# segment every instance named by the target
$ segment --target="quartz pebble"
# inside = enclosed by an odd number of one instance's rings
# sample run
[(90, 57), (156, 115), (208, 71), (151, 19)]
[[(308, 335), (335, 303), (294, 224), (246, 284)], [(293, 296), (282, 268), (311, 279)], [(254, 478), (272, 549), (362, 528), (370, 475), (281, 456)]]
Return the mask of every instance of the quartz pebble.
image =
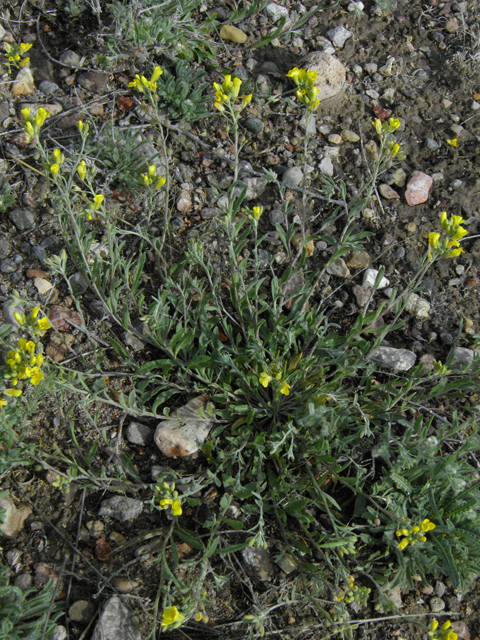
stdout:
[[(375, 269), (367, 269), (364, 273), (363, 282), (363, 286), (367, 286), (373, 288), (377, 277), (379, 272)], [(390, 283), (387, 278), (383, 277), (378, 285), (378, 289), (382, 289), (388, 287)]]
[(341, 25), (328, 30), (327, 35), (334, 45), (336, 47), (342, 49), (347, 39), (352, 36), (352, 32), (345, 28), (345, 27)]
[(390, 347), (380, 346), (372, 351), (369, 355), (368, 358), (388, 368), (398, 371), (407, 371), (414, 366), (416, 359), (416, 355), (411, 351), (404, 349), (397, 349)]
[(346, 81), (346, 69), (342, 63), (334, 56), (325, 52), (316, 51), (309, 54), (304, 61), (304, 67), (308, 70), (317, 71), (317, 77), (315, 81), (315, 85), (319, 90), (317, 97), (321, 102), (338, 94), (344, 86)]
[(275, 22), (279, 21), (283, 16), (288, 17), (288, 9), (285, 7), (272, 2), (265, 7), (265, 11), (270, 18)]
[(432, 177), (420, 171), (414, 171), (407, 185), (405, 196), (408, 205), (413, 206), (426, 202), (428, 199), (430, 189), (433, 183)]
[(430, 303), (416, 294), (412, 293), (408, 298), (405, 308), (407, 312), (411, 313), (420, 319), (424, 319), (428, 317), (430, 312), (431, 307)]

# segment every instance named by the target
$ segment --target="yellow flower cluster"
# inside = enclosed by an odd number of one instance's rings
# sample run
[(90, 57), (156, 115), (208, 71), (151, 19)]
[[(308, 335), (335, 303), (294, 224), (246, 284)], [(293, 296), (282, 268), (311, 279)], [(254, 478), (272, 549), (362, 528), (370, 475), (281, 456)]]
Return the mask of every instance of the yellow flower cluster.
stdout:
[(104, 200), (104, 194), (98, 194), (94, 196), (93, 203), (81, 214), (86, 216), (87, 220), (91, 221), (95, 212), (99, 211), (101, 207)]
[(429, 248), (428, 259), (433, 261), (434, 255), (434, 249), (438, 254), (442, 253), (448, 258), (458, 257), (463, 251), (460, 247), (460, 242), (469, 232), (460, 225), (465, 222), (461, 216), (455, 215), (448, 219), (446, 211), (443, 211), (440, 216), (441, 226), (444, 232), (442, 238), (442, 234), (435, 232), (431, 232), (428, 236)]
[[(224, 104), (234, 102), (239, 96), (240, 88), (243, 82), (238, 78), (234, 78), (233, 81), (231, 75), (225, 75), (223, 83), (221, 85), (215, 82), (213, 84), (215, 91), (215, 96), (216, 100), (214, 104), (215, 108), (222, 112), (225, 110)], [(241, 97), (242, 101), (241, 105), (241, 109), (244, 109), (250, 102), (252, 98), (252, 94)]]
[(178, 628), (185, 619), (185, 616), (182, 615), (176, 606), (171, 606), (163, 611), (163, 619), (161, 625), (162, 628), (171, 626), (171, 630), (172, 629)]
[[(36, 354), (36, 344), (32, 341), (27, 342), (24, 338), (19, 338), (17, 349), (8, 351), (6, 364), (9, 369), (4, 375), (4, 379), (10, 380), (12, 385), (16, 386), (20, 380), (29, 380), (33, 385), (37, 385), (44, 379), (44, 375), (40, 368), (44, 361), (44, 357), (41, 353)], [(7, 395), (19, 396), (22, 392), (18, 390), (7, 389), (4, 393)]]
[(254, 219), (257, 221), (259, 220), (263, 212), (263, 206), (254, 206), (252, 209)]
[(301, 69), (295, 67), (286, 74), (286, 77), (291, 78), (298, 88), (296, 92), (296, 95), (299, 101), (306, 106), (308, 110), (312, 112), (316, 110), (320, 103), (318, 98), (319, 90), (314, 84), (317, 78), (317, 72)]
[(168, 484), (165, 481), (161, 487), (157, 486), (155, 487), (155, 491), (157, 495), (167, 496), (163, 497), (159, 500), (159, 509), (166, 509), (171, 508), (171, 511), (174, 516), (180, 516), (183, 512), (180, 501), (178, 498), (178, 493), (175, 489), (175, 483)]
[(164, 73), (160, 66), (156, 66), (149, 81), (145, 76), (136, 74), (133, 81), (129, 83), (129, 87), (133, 88), (139, 92), (142, 93), (148, 92), (155, 93), (157, 89), (157, 81), (159, 77)]
[(413, 546), (417, 541), (424, 542), (428, 539), (424, 534), (435, 529), (436, 525), (428, 519), (425, 519), (419, 524), (411, 526), (396, 531), (397, 537), (405, 536), (398, 545), (399, 550), (404, 550), (409, 544)]
[(142, 174), (142, 179), (143, 177), (144, 182), (147, 186), (154, 185), (157, 190), (161, 188), (166, 182), (165, 177), (158, 175), (157, 171), (157, 167), (154, 165), (150, 165), (148, 168), (148, 174)]
[[(268, 373), (264, 371), (260, 374), (259, 381), (261, 385), (267, 388), (273, 379), (281, 383), (282, 381), (282, 372), (277, 370), (275, 366), (273, 366), (271, 371), (274, 377), (274, 378)], [(280, 391), (281, 394), (288, 396), (290, 391), (291, 387), (286, 381), (283, 381)]]
[(53, 162), (49, 164), (49, 169), (51, 173), (55, 176), (57, 176), (60, 170), (60, 168), (63, 163), (65, 159), (64, 155), (60, 149), (56, 148), (53, 152)]
[[(382, 122), (380, 118), (378, 118), (371, 123), (374, 127), (381, 140), (384, 140), (390, 134), (394, 133), (401, 125), (401, 121), (397, 118), (391, 118), (386, 122)], [(403, 160), (406, 156), (400, 150), (400, 145), (392, 140), (388, 143), (387, 152), (393, 160), (395, 157), (399, 160)]]
[(20, 111), (25, 120), (24, 132), (29, 140), (30, 141), (34, 139), (40, 130), (48, 116), (51, 116), (50, 112), (49, 112), (42, 107), (39, 108), (34, 118), (31, 117), (31, 112), (29, 107), (24, 108)]
[(439, 622), (436, 619), (432, 620), (428, 634), (432, 640), (458, 640), (458, 634), (451, 630), (451, 623), (449, 619), (439, 627)]
[(86, 181), (85, 180), (87, 173), (87, 169), (86, 164), (84, 160), (82, 160), (79, 164), (77, 168), (77, 171), (82, 181)]
[(11, 45), (8, 43), (4, 43), (5, 55), (7, 59), (7, 63), (9, 66), (13, 66), (17, 68), (27, 66), (31, 58), (27, 57), (22, 59), (25, 53), (26, 53), (31, 49), (33, 45), (21, 42), (20, 45), (15, 44)]
[(18, 312), (14, 312), (15, 319), (20, 326), (26, 328), (32, 336), (44, 336), (47, 330), (53, 327), (47, 317), (39, 318), (38, 317), (40, 311), (40, 307), (34, 307), (28, 317), (24, 314)]

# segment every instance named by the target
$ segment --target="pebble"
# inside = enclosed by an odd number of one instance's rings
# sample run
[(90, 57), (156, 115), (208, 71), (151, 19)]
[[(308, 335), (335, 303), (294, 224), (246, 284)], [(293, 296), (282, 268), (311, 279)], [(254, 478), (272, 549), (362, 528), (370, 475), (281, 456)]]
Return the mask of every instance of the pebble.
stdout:
[(347, 267), (357, 269), (362, 269), (366, 267), (370, 264), (371, 260), (370, 256), (367, 252), (363, 251), (352, 251), (347, 262)]
[(201, 210), (200, 214), (203, 219), (211, 219), (217, 217), (221, 214), (221, 212), (218, 208), (212, 207), (206, 207)]
[(405, 185), (406, 181), (406, 173), (402, 168), (398, 168), (394, 173), (393, 175), (394, 179), (394, 184), (399, 187), (403, 187)]
[(14, 314), (18, 313), (22, 314), (24, 310), (20, 307), (11, 306), (11, 300), (7, 300), (3, 303), (2, 310), (3, 316), (6, 323), (11, 325), (14, 330), (19, 328), (19, 325), (15, 318)]
[(388, 185), (384, 183), (379, 185), (378, 189), (382, 197), (388, 200), (396, 199), (400, 199), (400, 195), (393, 189)]
[(371, 62), (365, 64), (365, 69), (368, 73), (372, 75), (376, 73), (378, 69), (378, 67), (377, 63)]
[(65, 627), (61, 625), (56, 625), (56, 626), (50, 638), (50, 640), (67, 640), (67, 632)]
[[(296, 233), (292, 238), (291, 242), (294, 248), (298, 251), (302, 248), (302, 233)], [(313, 240), (311, 240), (305, 244), (304, 247), (306, 251), (306, 257), (312, 256), (314, 252), (314, 244)]]
[(389, 77), (393, 76), (393, 63), (395, 62), (395, 58), (393, 57), (389, 57), (386, 63), (386, 64), (379, 68), (379, 73), (385, 77)]
[(112, 584), (118, 591), (123, 592), (128, 592), (138, 587), (140, 583), (136, 581), (131, 580), (126, 577), (117, 576), (112, 580)]
[(58, 581), (58, 575), (51, 566), (45, 563), (37, 563), (35, 566), (34, 584), (37, 588), (46, 586), (52, 579), (55, 585)]
[(404, 257), (406, 253), (406, 251), (404, 247), (399, 247), (395, 250), (394, 255), (395, 259), (400, 259)]
[(332, 42), (336, 48), (342, 49), (347, 39), (348, 39), (352, 36), (352, 32), (345, 28), (345, 27), (341, 25), (331, 29), (327, 31), (327, 36)]
[(92, 71), (84, 72), (79, 75), (77, 79), (78, 84), (83, 88), (93, 93), (98, 93), (102, 92), (105, 88), (107, 84), (108, 80), (108, 75), (100, 72)]
[(291, 167), (285, 171), (282, 177), (282, 183), (288, 186), (298, 186), (303, 180), (303, 174), (302, 170), (298, 167)]
[(277, 224), (283, 224), (285, 221), (285, 216), (282, 210), (278, 209), (273, 209), (269, 214), (269, 219), (272, 225), (274, 226)]
[(440, 598), (444, 595), (446, 591), (446, 587), (445, 583), (441, 581), (437, 581), (435, 587), (435, 595)]
[(40, 83), (38, 89), (45, 95), (49, 95), (53, 93), (60, 88), (59, 87), (55, 82), (54, 82), (47, 80), (45, 80)]
[(40, 295), (43, 295), (53, 288), (53, 284), (46, 280), (42, 278), (34, 278), (33, 280), (34, 284), (38, 291)]
[(388, 368), (398, 371), (407, 371), (414, 366), (416, 359), (416, 355), (411, 351), (404, 349), (397, 349), (390, 347), (380, 346), (372, 351), (369, 355), (368, 358)]
[(407, 185), (405, 196), (407, 202), (409, 206), (414, 206), (426, 202), (428, 199), (430, 189), (433, 183), (432, 177), (420, 171), (414, 171)]
[[(257, 177), (247, 177), (242, 179), (244, 184), (247, 186), (247, 191), (245, 196), (245, 200), (249, 200), (258, 199), (262, 195), (265, 190), (267, 185), (267, 181), (263, 178)], [(238, 197), (243, 191), (243, 187), (238, 186), (234, 190), (234, 195)]]
[(31, 574), (26, 573), (17, 575), (14, 582), (14, 586), (24, 591), (31, 588), (33, 583), (33, 579)]
[(448, 332), (443, 332), (441, 333), (440, 334), (440, 338), (443, 344), (449, 345), (453, 344), (454, 339), (452, 334)]
[(265, 7), (265, 11), (270, 18), (275, 22), (279, 21), (283, 16), (288, 17), (288, 9), (285, 7), (272, 2)]
[(420, 319), (424, 319), (428, 317), (430, 312), (431, 306), (429, 302), (416, 294), (410, 294), (406, 303), (405, 310)]
[(341, 144), (343, 140), (341, 135), (335, 134), (330, 134), (328, 137), (328, 141), (333, 144), (339, 145)]
[(429, 605), (432, 612), (436, 613), (444, 610), (446, 605), (444, 601), (441, 598), (437, 597), (432, 597), (429, 602)]
[(245, 122), (245, 127), (251, 132), (255, 134), (258, 134), (262, 132), (264, 127), (264, 124), (260, 118), (254, 118), (247, 118)]
[(78, 54), (70, 50), (66, 50), (60, 55), (59, 60), (63, 65), (67, 65), (71, 68), (74, 68), (80, 66), (81, 58)]
[(197, 452), (201, 447), (207, 438), (213, 423), (212, 421), (205, 419), (200, 419), (198, 409), (204, 406), (206, 401), (205, 396), (199, 396), (188, 403), (173, 413), (171, 418), (163, 420), (159, 423), (155, 432), (154, 439), (155, 443), (162, 453), (168, 457), (187, 456)]
[(230, 41), (235, 43), (242, 44), (246, 42), (248, 36), (243, 31), (236, 27), (232, 25), (223, 25), (220, 31), (220, 37), (224, 40)]
[(153, 432), (151, 428), (146, 425), (136, 422), (131, 422), (128, 426), (126, 432), (126, 438), (130, 443), (142, 446), (148, 446), (152, 442), (153, 438)]
[(355, 12), (359, 14), (364, 10), (364, 4), (361, 0), (357, 0), (357, 1), (353, 0), (353, 1), (349, 3), (348, 7), (347, 7), (349, 12)]
[(190, 194), (188, 191), (182, 190), (179, 195), (177, 199), (176, 204), (177, 210), (181, 213), (186, 213), (190, 210), (192, 206), (192, 202)]
[(426, 143), (426, 147), (431, 150), (435, 150), (439, 148), (440, 146), (440, 144), (435, 140), (431, 138), (427, 138), (425, 142)]
[(14, 224), (18, 231), (22, 231), (29, 230), (34, 228), (36, 223), (36, 215), (32, 211), (16, 208), (9, 212), (8, 216), (9, 216), (10, 221)]
[(77, 272), (71, 276), (69, 280), (70, 284), (75, 295), (82, 295), (88, 288), (89, 284), (87, 279), (79, 272)]
[(455, 361), (452, 366), (452, 368), (457, 368), (462, 367), (471, 362), (472, 362), (475, 356), (475, 351), (467, 348), (461, 347), (455, 347), (454, 352), (454, 357)]
[(341, 135), (344, 140), (349, 142), (353, 142), (354, 143), (359, 141), (360, 140), (360, 136), (354, 132), (347, 129), (346, 129), (342, 131)]
[(370, 89), (366, 91), (366, 95), (372, 99), (373, 100), (379, 100), (377, 99), (381, 96), (380, 95), (377, 91), (373, 89)]
[(25, 521), (32, 512), (32, 509), (27, 505), (20, 505), (18, 509), (9, 495), (0, 498), (0, 508), (5, 511), (2, 515), (3, 521), (0, 525), (0, 531), (3, 536), (14, 539), (19, 535), (23, 528)]
[(342, 258), (338, 258), (333, 262), (326, 267), (326, 272), (331, 275), (338, 277), (345, 278), (350, 278), (350, 272), (346, 264)]
[(409, 233), (415, 233), (417, 230), (417, 226), (414, 222), (410, 222), (405, 226), (405, 230)]
[(332, 161), (330, 157), (325, 157), (320, 161), (319, 165), (319, 169), (321, 173), (331, 176), (333, 176), (334, 172), (334, 166)]
[(18, 266), (13, 260), (6, 258), (0, 262), (0, 270), (2, 273), (9, 274), (13, 273), (17, 270)]
[(362, 286), (357, 284), (353, 288), (353, 293), (360, 308), (365, 306), (365, 305), (371, 297), (372, 289), (369, 287)]
[(471, 104), (471, 108), (472, 110), (476, 110), (480, 109), (480, 102), (476, 101), (473, 101)]
[[(375, 284), (375, 282), (379, 272), (375, 269), (367, 269), (364, 273), (363, 280), (362, 284), (369, 287), (373, 289)], [(378, 285), (378, 289), (382, 289), (388, 287), (390, 283), (387, 278), (383, 277)]]
[(282, 555), (278, 562), (279, 567), (288, 575), (294, 571), (298, 568), (298, 564), (294, 558), (290, 554), (286, 553), (287, 554)]
[[(314, 135), (316, 132), (316, 122), (315, 115), (314, 115), (309, 118), (308, 133), (310, 135)], [(303, 114), (303, 115), (299, 122), (299, 127), (300, 131), (304, 134), (308, 131), (307, 130), (306, 124), (307, 118), (305, 114)]]
[(451, 188), (455, 190), (459, 189), (462, 186), (463, 182), (461, 179), (455, 179), (450, 185)]
[(104, 533), (105, 529), (105, 524), (101, 521), (95, 520), (87, 522), (86, 526), (92, 537), (95, 539), (101, 538)]
[(130, 521), (138, 517), (143, 512), (143, 501), (121, 496), (116, 496), (110, 499), (102, 501), (101, 506), (98, 514), (103, 517), (110, 517), (122, 522)]
[(270, 566), (270, 557), (268, 551), (264, 549), (253, 547), (246, 547), (241, 552), (245, 567), (245, 571), (252, 579), (264, 582), (268, 580), (271, 569)]
[(317, 51), (308, 54), (304, 61), (304, 68), (317, 72), (317, 78), (314, 85), (320, 90), (317, 97), (321, 102), (338, 94), (344, 86), (346, 81), (346, 69), (342, 63), (334, 56), (324, 52)]
[(13, 95), (18, 96), (31, 94), (35, 91), (35, 87), (34, 78), (31, 70), (29, 66), (21, 68), (18, 73), (12, 86), (11, 91)]
[(132, 611), (125, 605), (121, 598), (117, 596), (113, 596), (106, 603), (93, 632), (90, 640), (104, 640), (108, 637), (108, 640), (141, 640), (141, 635), (136, 624)]
[(95, 606), (90, 602), (83, 600), (79, 600), (72, 604), (69, 610), (69, 616), (71, 621), (77, 622), (85, 625), (89, 623), (93, 617), (95, 613)]

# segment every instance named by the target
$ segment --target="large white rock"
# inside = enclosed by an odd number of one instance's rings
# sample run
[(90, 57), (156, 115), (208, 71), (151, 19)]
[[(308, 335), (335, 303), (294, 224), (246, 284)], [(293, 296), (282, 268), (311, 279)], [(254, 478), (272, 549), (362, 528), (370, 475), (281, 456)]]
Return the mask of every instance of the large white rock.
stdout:
[(317, 78), (314, 85), (319, 89), (318, 99), (322, 101), (338, 94), (344, 86), (346, 81), (346, 69), (342, 63), (334, 56), (325, 52), (316, 51), (311, 53), (306, 56), (303, 62), (303, 66), (308, 70), (317, 71)]

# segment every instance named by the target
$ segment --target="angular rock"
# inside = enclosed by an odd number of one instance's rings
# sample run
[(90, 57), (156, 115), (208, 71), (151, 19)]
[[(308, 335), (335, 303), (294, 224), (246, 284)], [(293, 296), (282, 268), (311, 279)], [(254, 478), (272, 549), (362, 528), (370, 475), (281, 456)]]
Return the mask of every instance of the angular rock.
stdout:
[(268, 551), (262, 548), (250, 547), (246, 547), (241, 552), (245, 567), (245, 571), (252, 579), (263, 582), (267, 581), (271, 570), (270, 563), (270, 557)]
[(398, 349), (390, 347), (380, 346), (372, 351), (369, 355), (368, 358), (390, 369), (397, 371), (407, 371), (415, 365), (416, 355), (411, 351), (404, 349)]
[(341, 91), (345, 84), (346, 80), (346, 69), (340, 61), (332, 55), (324, 52), (316, 51), (307, 55), (303, 62), (303, 66), (308, 70), (317, 71), (317, 78), (314, 85), (320, 90), (317, 98), (321, 101), (336, 95)]
[(464, 366), (470, 362), (472, 362), (475, 356), (479, 356), (476, 352), (470, 349), (462, 347), (455, 347), (454, 352), (454, 356), (455, 362), (451, 365), (453, 369), (457, 369)]
[(224, 40), (230, 41), (235, 43), (242, 44), (246, 42), (248, 36), (242, 31), (236, 27), (232, 25), (223, 25), (220, 31), (220, 37)]
[(346, 264), (342, 258), (338, 258), (326, 267), (326, 272), (334, 276), (344, 278), (350, 278), (350, 272)]
[(187, 456), (197, 452), (207, 438), (214, 421), (207, 418), (202, 418), (201, 411), (206, 405), (208, 398), (205, 394), (192, 400), (172, 414), (172, 417), (161, 421), (158, 425), (154, 437), (155, 443), (166, 457)]
[[(242, 179), (242, 181), (247, 187), (247, 191), (245, 196), (245, 200), (250, 200), (255, 199), (262, 195), (265, 190), (268, 182), (264, 179), (259, 177), (247, 177)], [(243, 189), (240, 185), (234, 189), (234, 195), (238, 196), (242, 193)]]
[(39, 85), (39, 90), (45, 95), (49, 95), (53, 93), (60, 88), (59, 87), (55, 82), (54, 82), (47, 80), (43, 80)]
[(21, 68), (17, 75), (11, 89), (12, 94), (16, 96), (27, 95), (33, 93), (35, 90), (34, 78), (31, 70), (29, 66)]
[(329, 157), (325, 157), (320, 161), (319, 165), (319, 168), (320, 172), (326, 175), (333, 176), (334, 172), (334, 166), (331, 158)]
[(119, 597), (114, 596), (109, 599), (104, 608), (95, 627), (91, 640), (141, 640), (141, 635), (135, 622), (132, 612), (123, 602)]
[(407, 185), (405, 196), (408, 205), (413, 206), (426, 202), (428, 199), (430, 189), (433, 183), (432, 177), (420, 171), (414, 171)]
[(371, 287), (361, 286), (357, 284), (353, 288), (353, 292), (355, 296), (357, 303), (360, 307), (364, 307), (366, 303), (367, 303), (371, 296), (372, 291)]
[(18, 231), (23, 231), (32, 229), (35, 227), (36, 219), (36, 215), (32, 211), (16, 208), (9, 212), (8, 216), (12, 223), (14, 224)]
[(283, 16), (288, 17), (288, 10), (287, 8), (272, 2), (266, 6), (265, 10), (268, 16), (275, 22), (279, 21)]
[[(316, 132), (316, 123), (315, 114), (309, 118), (308, 131), (309, 135), (314, 135)], [(304, 134), (307, 132), (307, 128), (306, 126), (307, 122), (307, 118), (305, 113), (300, 120), (298, 126), (301, 132)]]
[(332, 42), (336, 48), (343, 48), (344, 44), (345, 44), (346, 40), (352, 36), (352, 32), (347, 29), (342, 25), (340, 25), (331, 29), (327, 31), (327, 36)]
[[(367, 269), (364, 273), (363, 281), (362, 285), (367, 287), (373, 288), (377, 277), (379, 272), (375, 269)], [(378, 285), (378, 289), (382, 289), (388, 287), (390, 283), (387, 278), (383, 277)]]
[(400, 199), (400, 195), (393, 189), (388, 185), (386, 184), (380, 184), (378, 188), (380, 193), (383, 198), (388, 199)]
[(80, 317), (76, 311), (57, 305), (51, 305), (49, 312), (49, 319), (54, 328), (57, 329), (66, 331), (72, 329), (72, 325), (68, 324), (70, 320), (75, 326), (81, 326), (81, 321)]
[(124, 522), (132, 520), (140, 515), (143, 509), (143, 502), (135, 499), (122, 496), (116, 496), (110, 499), (102, 501), (99, 513), (100, 516), (105, 516), (113, 518), (121, 522)]
[(176, 206), (178, 211), (182, 213), (186, 213), (190, 210), (192, 206), (192, 202), (190, 194), (188, 191), (182, 190), (179, 195), (176, 202)]
[(430, 312), (431, 306), (429, 302), (416, 294), (410, 294), (406, 303), (405, 310), (420, 319), (424, 319), (428, 317)]
[(59, 59), (61, 63), (70, 67), (70, 68), (74, 68), (80, 66), (81, 58), (78, 54), (70, 50), (66, 50), (60, 55)]
[(201, 210), (200, 214), (203, 219), (211, 219), (217, 217), (221, 214), (221, 212), (218, 208), (212, 207), (206, 207)]
[(14, 539), (19, 535), (23, 528), (24, 522), (32, 512), (32, 509), (26, 505), (22, 505), (17, 508), (10, 496), (6, 496), (0, 499), (0, 509), (6, 510), (3, 514), (4, 522), (0, 526), (0, 531), (3, 536)]
[(136, 422), (131, 422), (127, 428), (126, 433), (126, 439), (131, 443), (142, 446), (147, 446), (152, 442), (153, 438), (153, 432), (151, 428), (146, 425)]
[(98, 93), (102, 92), (105, 88), (107, 84), (108, 80), (108, 75), (106, 74), (94, 71), (90, 71), (82, 73), (78, 76), (78, 84), (85, 89), (93, 93)]
[(303, 179), (303, 174), (302, 170), (298, 167), (291, 167), (285, 171), (282, 177), (282, 182), (287, 186), (296, 186), (300, 185)]
[(366, 267), (370, 264), (371, 260), (370, 256), (367, 252), (363, 251), (352, 251), (349, 257), (346, 265), (350, 268), (358, 269), (362, 269)]
[(68, 613), (71, 620), (85, 625), (90, 622), (95, 613), (95, 606), (90, 602), (84, 600), (80, 600), (73, 603), (69, 609)]
[(298, 568), (298, 564), (295, 559), (289, 553), (282, 555), (282, 557), (278, 560), (278, 564), (281, 569), (288, 575), (294, 571)]

